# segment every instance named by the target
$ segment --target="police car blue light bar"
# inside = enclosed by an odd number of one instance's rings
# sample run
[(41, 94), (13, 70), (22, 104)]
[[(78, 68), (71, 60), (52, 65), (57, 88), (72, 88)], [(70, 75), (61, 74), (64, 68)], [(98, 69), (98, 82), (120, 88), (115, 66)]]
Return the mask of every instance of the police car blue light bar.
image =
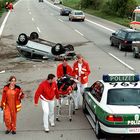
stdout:
[(106, 75), (103, 75), (103, 81), (106, 82), (136, 82), (140, 81), (140, 75), (130, 74), (110, 74)]

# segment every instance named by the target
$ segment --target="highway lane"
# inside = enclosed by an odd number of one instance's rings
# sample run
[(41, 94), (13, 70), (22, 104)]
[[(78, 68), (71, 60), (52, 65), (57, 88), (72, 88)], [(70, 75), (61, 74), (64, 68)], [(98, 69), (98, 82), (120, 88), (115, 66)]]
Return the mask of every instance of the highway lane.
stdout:
[[(135, 73), (139, 73), (140, 68), (138, 67), (139, 61), (139, 59), (137, 59), (133, 58), (132, 52), (121, 52), (115, 47), (111, 47), (110, 44), (109, 38), (112, 32), (113, 32), (119, 28), (126, 28), (122, 26), (111, 22), (109, 21), (104, 20), (97, 17), (92, 16), (88, 15), (86, 15), (87, 19), (86, 18), (85, 23), (81, 23), (81, 22), (77, 24), (77, 22), (72, 22), (72, 23), (68, 21), (68, 17), (61, 16), (57, 17), (62, 21), (69, 25), (69, 27), (70, 27), (77, 32), (83, 36), (88, 40), (96, 44), (97, 47), (99, 47), (105, 51), (110, 53), (117, 57), (131, 67), (132, 71)], [(56, 15), (54, 14), (56, 17), (57, 13), (56, 12), (60, 12), (58, 7), (58, 11), (55, 11), (55, 12), (56, 14)], [(101, 40), (102, 38), (102, 42)]]
[[(99, 29), (93, 24), (87, 22), (69, 22), (67, 17), (63, 17), (59, 16), (59, 11), (55, 10), (48, 5), (43, 3), (40, 3), (36, 0), (20, 0), (16, 6), (14, 11), (10, 14), (2, 35), (3, 36), (2, 40), (6, 45), (7, 41), (12, 44), (11, 48), (15, 49), (15, 42), (18, 35), (22, 32), (29, 34), (33, 31), (37, 31), (41, 37), (52, 41), (59, 42), (67, 42), (75, 44), (81, 44), (75, 47), (76, 51), (80, 53), (89, 61), (91, 68), (91, 75), (89, 79), (89, 84), (92, 84), (96, 80), (102, 78), (102, 74), (109, 73), (129, 73), (133, 72), (110, 56), (107, 52), (112, 51), (113, 54), (117, 52), (119, 57), (122, 52), (117, 51), (114, 49), (110, 48), (108, 38), (110, 32), (104, 29), (97, 30)], [(32, 99), (35, 90), (40, 81), (46, 77), (47, 73), (51, 72), (55, 73), (57, 62), (44, 62), (40, 63), (24, 60), (23, 60), (16, 58), (4, 61), (7, 65), (7, 66), (11, 64), (16, 65), (6, 70), (6, 73), (0, 75), (0, 83), (4, 84), (2, 79), (6, 79), (10, 74), (16, 74), (26, 94), (29, 93), (28, 97), (23, 102), (23, 110), (19, 114), (17, 129), (17, 135), (11, 138), (11, 135), (5, 136), (4, 131), (4, 126), (2, 126), (2, 131), (0, 131), (0, 138), (13, 140), (12, 139), (37, 139), (41, 138), (42, 140), (48, 138), (48, 139), (75, 140), (96, 140), (96, 138), (91, 127), (84, 116), (84, 115), (80, 109), (73, 118), (73, 120), (71, 123), (66, 119), (64, 119), (60, 122), (56, 122), (56, 127), (51, 129), (52, 131), (47, 135), (43, 132), (42, 115), (42, 111), (40, 106), (37, 108), (34, 107)], [(12, 35), (11, 40), (5, 37), (11, 35)], [(114, 137), (108, 139), (119, 139), (120, 138)], [(17, 65), (17, 61), (23, 65)], [(74, 62), (70, 62), (71, 65)]]

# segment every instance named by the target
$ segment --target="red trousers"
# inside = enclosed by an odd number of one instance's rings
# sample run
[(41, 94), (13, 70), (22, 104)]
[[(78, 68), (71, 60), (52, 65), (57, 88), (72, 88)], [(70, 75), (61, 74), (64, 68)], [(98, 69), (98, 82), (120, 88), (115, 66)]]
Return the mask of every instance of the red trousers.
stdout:
[(4, 118), (5, 124), (7, 128), (7, 130), (16, 131), (16, 122), (17, 114), (16, 109), (11, 109), (7, 104), (6, 107), (4, 110)]

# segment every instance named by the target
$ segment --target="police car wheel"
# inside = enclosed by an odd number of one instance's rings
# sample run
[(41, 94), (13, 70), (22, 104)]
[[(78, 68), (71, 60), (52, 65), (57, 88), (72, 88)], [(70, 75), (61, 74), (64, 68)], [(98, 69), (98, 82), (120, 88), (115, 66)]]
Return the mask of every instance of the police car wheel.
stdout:
[(86, 107), (85, 99), (84, 98), (82, 108), (84, 113), (86, 114), (90, 114), (89, 113)]
[(52, 47), (51, 51), (53, 55), (59, 55), (65, 53), (66, 51), (62, 45), (63, 44), (57, 43), (56, 45)]
[(32, 32), (30, 35), (30, 39), (32, 40), (40, 38), (39, 37), (39, 36), (37, 32)]
[(98, 120), (96, 120), (95, 125), (95, 133), (97, 138), (99, 139), (104, 137), (102, 132), (101, 131), (100, 126)]
[(18, 44), (21, 45), (26, 45), (28, 41), (28, 38), (26, 34), (25, 33), (21, 33), (18, 37)]

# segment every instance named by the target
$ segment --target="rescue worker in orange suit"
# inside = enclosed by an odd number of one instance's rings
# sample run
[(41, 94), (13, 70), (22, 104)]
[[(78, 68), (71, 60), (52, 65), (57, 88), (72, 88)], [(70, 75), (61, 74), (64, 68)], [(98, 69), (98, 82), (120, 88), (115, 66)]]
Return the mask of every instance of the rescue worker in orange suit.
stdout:
[(52, 127), (55, 126), (54, 119), (54, 112), (55, 102), (55, 98), (58, 99), (59, 99), (58, 89), (55, 79), (55, 75), (51, 74), (49, 74), (46, 80), (42, 81), (39, 86), (35, 93), (34, 100), (35, 105), (38, 105), (39, 96), (40, 97), (42, 105), (43, 113), (43, 120), (45, 132), (48, 133), (49, 131), (49, 122)]
[(72, 69), (70, 65), (68, 64), (66, 59), (64, 58), (62, 62), (63, 63), (60, 63), (57, 67), (57, 73), (56, 71), (57, 77), (58, 79), (66, 75), (70, 75), (71, 77), (72, 73)]
[(9, 79), (9, 83), (8, 84), (4, 86), (2, 95), (1, 106), (3, 108), (4, 112), (4, 120), (7, 130), (6, 129), (5, 134), (9, 134), (11, 132), (12, 134), (16, 134), (16, 124), (17, 116), (17, 112), (20, 111), (21, 107), (21, 99), (25, 98), (24, 97), (24, 95), (21, 88), (20, 87), (16, 85), (16, 78), (15, 76), (11, 76)]
[(74, 98), (75, 100), (75, 109), (78, 109), (80, 104), (80, 97), (82, 100), (82, 97), (81, 96), (84, 90), (85, 87), (86, 89), (88, 82), (88, 77), (90, 73), (90, 68), (88, 62), (83, 59), (82, 55), (78, 54), (77, 56), (77, 60), (78, 61), (74, 62), (73, 67), (73, 76), (80, 82), (77, 84), (77, 88), (78, 88), (76, 97)]

